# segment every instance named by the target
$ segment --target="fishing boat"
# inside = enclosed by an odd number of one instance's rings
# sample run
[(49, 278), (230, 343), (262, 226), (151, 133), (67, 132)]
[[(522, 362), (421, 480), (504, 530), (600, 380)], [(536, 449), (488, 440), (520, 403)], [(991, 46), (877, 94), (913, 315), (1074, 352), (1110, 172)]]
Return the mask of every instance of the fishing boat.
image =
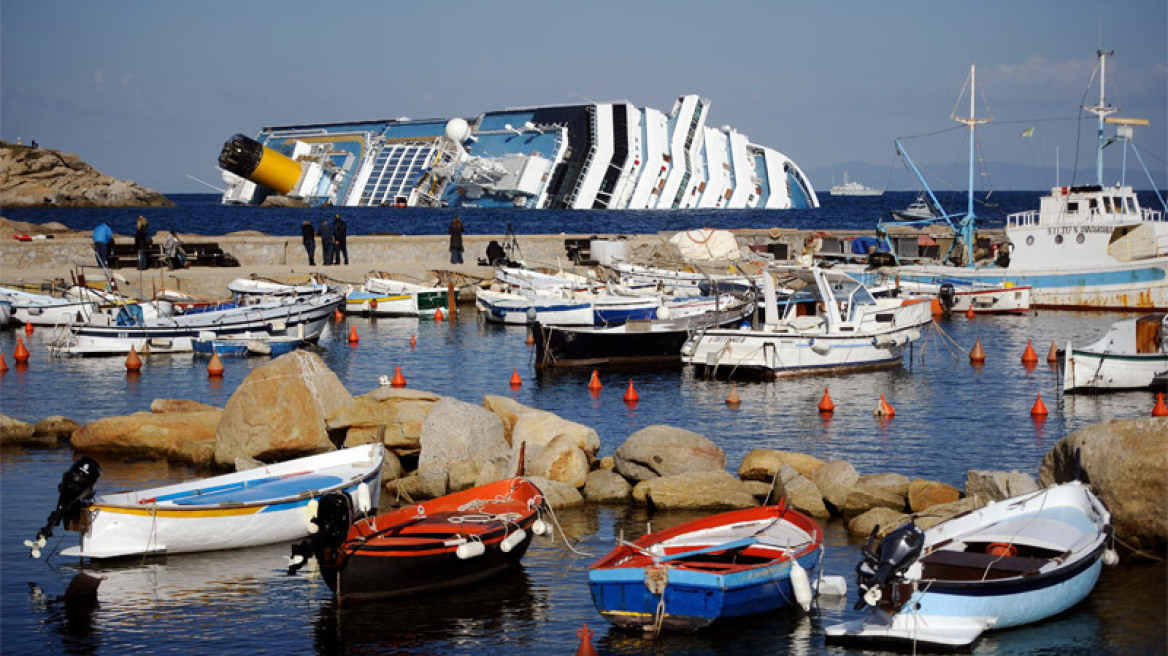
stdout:
[(1102, 562), (1116, 562), (1115, 553), (1107, 547), (1111, 537), (1110, 513), (1084, 483), (1070, 482), (995, 503), (923, 530), (910, 523), (890, 533), (874, 552), (871, 537), (856, 571), (860, 597), (855, 609), (870, 608), (868, 616), (825, 628), (828, 642), (892, 642), (920, 648), (962, 648), (973, 644), (985, 631), (1033, 623), (1058, 614), (1078, 604), (1090, 593), (1100, 574)]
[(878, 189), (866, 186), (858, 182), (849, 179), (848, 172), (845, 168), (844, 173), (844, 182), (840, 185), (833, 185), (829, 193), (833, 196), (879, 196), (883, 194), (883, 190)]
[[(1164, 211), (1142, 208), (1135, 190), (1127, 184), (1103, 185), (1103, 148), (1113, 142), (1132, 147), (1133, 128), (1148, 121), (1108, 116), (1116, 110), (1105, 98), (1108, 51), (1098, 51), (1100, 90), (1098, 105), (1083, 108), (1098, 116), (1098, 141), (1095, 185), (1056, 186), (1040, 200), (1039, 209), (1010, 214), (1006, 220), (1007, 249), (991, 261), (976, 262), (972, 192), (967, 210), (956, 229), (961, 251), (953, 256), (963, 264), (959, 267), (942, 264), (902, 264), (898, 270), (901, 280), (934, 283), (941, 279), (959, 277), (984, 285), (1031, 287), (1031, 303), (1036, 308), (1168, 311), (1168, 223), (1164, 219)], [(972, 190), (975, 126), (991, 119), (975, 117), (971, 90), (970, 116), (953, 118), (970, 126), (970, 186)], [(1104, 138), (1105, 125), (1115, 125), (1116, 137)], [(919, 178), (920, 174), (898, 142), (897, 147)], [(971, 67), (970, 88), (976, 83), (976, 67)], [(1168, 212), (1163, 196), (1156, 192), (1162, 207)], [(930, 191), (932, 204), (941, 207)], [(946, 220), (955, 215), (943, 215), (940, 220)]]
[(417, 284), (369, 274), (362, 286), (346, 293), (344, 309), (345, 313), (375, 316), (425, 317), (434, 316), (440, 308), (444, 312), (449, 312), (448, 289)]
[(294, 573), (310, 558), (316, 558), (324, 579), (340, 605), (436, 592), (470, 585), (517, 567), (536, 533), (544, 533), (548, 526), (540, 517), (547, 502), (538, 488), (525, 478), (515, 477), (472, 488), (352, 522), (352, 502), (347, 495), (332, 495), (322, 500), (314, 521), (320, 529), (308, 539), (294, 546), (290, 573)]
[(589, 583), (593, 602), (602, 616), (619, 628), (639, 630), (698, 630), (720, 620), (774, 611), (796, 603), (808, 609), (813, 595), (808, 574), (818, 566), (823, 556), (823, 532), (815, 521), (786, 505), (785, 500), (778, 504), (728, 512), (686, 522), (666, 530), (650, 533), (633, 542), (623, 542), (589, 568)]
[(654, 291), (674, 296), (706, 296), (724, 293), (729, 294), (748, 293), (757, 288), (761, 278), (740, 273), (719, 273), (703, 270), (699, 264), (692, 262), (684, 269), (673, 269), (635, 264), (627, 262), (614, 262), (610, 268), (618, 279), (621, 287), (639, 293)]
[(221, 357), (244, 357), (254, 355), (264, 355), (274, 357), (288, 353), (303, 345), (306, 341), (295, 336), (275, 336), (265, 333), (258, 333), (227, 337), (218, 337), (210, 336), (197, 338), (192, 341), (192, 350), (196, 356), (211, 356), (216, 353)]
[(80, 321), (84, 321), (97, 312), (99, 303), (95, 298), (78, 299), (57, 297), (11, 288), (0, 288), (0, 297), (11, 303), (11, 319), (21, 323), (36, 326), (60, 326)]
[(240, 306), (230, 303), (151, 318), (143, 317), (134, 305), (122, 306), (115, 311), (97, 312), (84, 323), (71, 323), (59, 329), (49, 341), (54, 355), (125, 355), (133, 348), (140, 353), (147, 348), (154, 353), (191, 352), (196, 339), (250, 336), (265, 334), (269, 337), (294, 337), (307, 342), (315, 342), (344, 299), (340, 292), (330, 291), (310, 296), (287, 296), (281, 299)]
[(366, 513), (376, 507), (379, 498), (383, 447), (377, 443), (271, 464), (243, 471), (161, 487), (93, 496), (101, 472), (99, 464), (90, 457), (81, 457), (62, 477), (57, 505), (35, 539), (25, 542), (36, 558), (59, 522), (81, 533), (80, 544), (61, 551), (63, 555), (95, 559), (240, 548), (300, 539), (310, 534), (310, 510), (321, 496), (338, 491), (355, 496)]
[(681, 365), (681, 348), (694, 332), (713, 327), (724, 327), (739, 324), (753, 312), (754, 304), (735, 297), (726, 296), (720, 308), (709, 308), (706, 312), (661, 318), (629, 321), (620, 325), (583, 327), (535, 325), (532, 331), (534, 341), (535, 369), (603, 366), (642, 365)]
[(1091, 344), (1075, 349), (1069, 342), (1064, 352), (1063, 387), (1065, 393), (1087, 393), (1151, 388), (1162, 385), (1164, 376), (1168, 373), (1168, 325), (1165, 313), (1155, 313), (1116, 321), (1103, 337)]
[(531, 322), (537, 322), (547, 325), (561, 325), (591, 326), (595, 324), (592, 300), (583, 299), (569, 299), (546, 293), (534, 294), (519, 294), (481, 289), (476, 291), (477, 304), (489, 322), (515, 325), (525, 325)]
[[(932, 322), (931, 303), (890, 298), (875, 298), (863, 284), (841, 270), (816, 267), (772, 266), (763, 277), (764, 324), (754, 327), (711, 329), (697, 333), (681, 348), (682, 361), (695, 367), (695, 372), (729, 376), (745, 375), (771, 378), (814, 373), (851, 371), (899, 366), (905, 349), (922, 336), (922, 330)], [(776, 292), (776, 275), (782, 276), (782, 287), (800, 289), (780, 306)]]
[(239, 278), (229, 282), (227, 288), (231, 292), (237, 304), (246, 305), (283, 299), (289, 297), (297, 297), (302, 298), (316, 296), (336, 289), (328, 285), (317, 282), (314, 278), (303, 284), (285, 283), (257, 278)]

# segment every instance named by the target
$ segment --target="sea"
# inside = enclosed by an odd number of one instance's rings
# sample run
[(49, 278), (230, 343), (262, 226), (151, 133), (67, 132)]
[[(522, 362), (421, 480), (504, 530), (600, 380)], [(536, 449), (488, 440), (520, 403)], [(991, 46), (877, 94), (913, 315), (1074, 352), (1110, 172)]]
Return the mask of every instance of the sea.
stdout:
[[(808, 614), (792, 608), (728, 623), (699, 633), (648, 637), (611, 628), (591, 604), (586, 568), (616, 544), (703, 514), (608, 505), (555, 509), (553, 537), (536, 537), (520, 569), (472, 587), (443, 594), (339, 608), (318, 575), (286, 575), (288, 545), (91, 564), (59, 555), (77, 536), (59, 528), (38, 560), (21, 543), (34, 537), (55, 505), (58, 480), (76, 457), (68, 447), (50, 450), (10, 448), (0, 452), (0, 654), (464, 654), (575, 653), (584, 634), (599, 654), (870, 654), (882, 652), (825, 644), (823, 627), (859, 616), (853, 579), (861, 544), (838, 519), (822, 522), (827, 546), (822, 571), (849, 579), (848, 597), (821, 598)], [(331, 325), (314, 350), (353, 395), (364, 394), (399, 367), (409, 386), (477, 404), (487, 395), (500, 395), (595, 428), (607, 457), (635, 430), (664, 423), (704, 434), (723, 450), (732, 473), (753, 448), (779, 449), (850, 461), (861, 474), (895, 472), (963, 487), (969, 470), (1016, 470), (1035, 476), (1044, 456), (1058, 440), (1084, 425), (1149, 416), (1156, 400), (1150, 391), (1064, 397), (1058, 364), (1046, 362), (1050, 346), (1095, 341), (1121, 314), (1037, 311), (1022, 316), (941, 318), (906, 354), (901, 367), (892, 370), (761, 382), (708, 380), (685, 368), (600, 370), (601, 392), (589, 393), (589, 370), (536, 374), (524, 328), (488, 324), (467, 305), (456, 320), (346, 318)], [(6, 218), (88, 230), (104, 219), (120, 234), (132, 234), (134, 219), (144, 213), (153, 227), (210, 236), (245, 230), (296, 236), (301, 221), (342, 211), (353, 233), (442, 234), (452, 214), (460, 213), (471, 234), (540, 234), (634, 234), (705, 227), (869, 230), (890, 211), (911, 204), (913, 192), (887, 192), (882, 197), (822, 197), (819, 210), (678, 212), (247, 208), (221, 206), (215, 194), (174, 195), (175, 207), (142, 209), (5, 209)], [(155, 398), (190, 399), (221, 406), (263, 358), (228, 359), (223, 377), (208, 377), (205, 360), (188, 354), (150, 355), (139, 375), (127, 375), (121, 358), (52, 358), (46, 344), (51, 331), (0, 330), (0, 348), (11, 368), (0, 375), (0, 414), (31, 423), (59, 414), (83, 423), (147, 410)], [(989, 633), (972, 649), (974, 654), (1164, 654), (1168, 648), (1168, 572), (1163, 561), (1127, 556), (1104, 572), (1089, 598), (1058, 617), (1029, 626)], [(98, 493), (178, 482), (210, 474), (192, 467), (148, 459), (102, 456)], [(977, 211), (989, 228), (1004, 225), (1005, 213), (1037, 208), (1038, 192), (999, 192)], [(66, 603), (62, 597), (73, 576), (83, 571), (103, 578), (95, 604)], [(988, 356), (983, 364), (972, 366), (966, 352), (979, 340)], [(19, 337), (32, 354), (26, 366), (11, 360)], [(874, 416), (881, 395), (896, 409), (892, 417)], [(826, 391), (837, 408), (828, 416), (816, 409)], [(1021, 362), (1028, 343), (1040, 357), (1033, 367)], [(1048, 412), (1044, 419), (1030, 414), (1040, 397)], [(622, 400), (630, 384), (640, 396), (635, 404)], [(735, 387), (742, 403), (732, 408), (725, 400)]]

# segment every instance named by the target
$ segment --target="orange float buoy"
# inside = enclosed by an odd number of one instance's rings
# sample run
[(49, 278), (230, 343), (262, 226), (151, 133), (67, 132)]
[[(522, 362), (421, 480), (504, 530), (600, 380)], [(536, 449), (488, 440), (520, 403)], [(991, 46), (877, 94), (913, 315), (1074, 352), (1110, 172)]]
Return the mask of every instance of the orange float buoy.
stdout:
[(944, 315), (944, 309), (941, 303), (939, 298), (933, 297), (930, 302), (931, 312), (932, 316), (939, 317)]
[(971, 363), (981, 363), (985, 361), (986, 355), (984, 350), (980, 342), (980, 338), (977, 338), (974, 346), (969, 355)]
[(1039, 391), (1036, 401), (1031, 410), (1031, 415), (1037, 417), (1044, 417), (1048, 415), (1048, 411), (1041, 397), (1041, 393)]
[(341, 310), (339, 308), (334, 311), (334, 318), (336, 322), (339, 322), (343, 320), (344, 316)]
[(1057, 364), (1059, 362), (1058, 351), (1056, 344), (1052, 339), (1051, 347), (1048, 353), (1047, 360), (1048, 364), (1049, 363)]
[(407, 383), (403, 375), (402, 375), (400, 366), (395, 366), (395, 373), (390, 385), (394, 387), (405, 387)]
[(359, 341), (359, 337), (357, 332), (355, 326), (350, 326), (350, 332), (348, 336), (348, 342), (351, 344), (355, 344)]
[(1014, 545), (1004, 542), (994, 542), (986, 546), (986, 554), (994, 556), (1002, 556), (1013, 557), (1017, 555), (1018, 551)]
[(602, 388), (602, 384), (599, 379), (597, 370), (593, 370), (592, 373), (591, 378), (587, 386), (589, 389), (598, 390)]
[(598, 656), (591, 642), (591, 637), (594, 633), (585, 624), (582, 629), (576, 631), (580, 639), (580, 643), (576, 652), (575, 656)]
[(435, 312), (434, 317), (434, 321), (443, 321), (445, 318), (444, 312), (440, 306)]
[(522, 380), (517, 371), (517, 369), (515, 369), (511, 378), (510, 379), (510, 385), (513, 387), (518, 387), (522, 385)]
[(125, 368), (129, 371), (135, 372), (141, 370), (142, 362), (133, 344), (130, 351), (125, 360)]
[(18, 337), (17, 340), (17, 345), (13, 354), (14, 361), (18, 363), (26, 363), (29, 359), (30, 355), (28, 350), (23, 343), (22, 338)]
[(884, 395), (880, 395), (879, 400), (879, 404), (877, 408), (874, 412), (874, 416), (891, 417), (895, 415), (895, 410), (886, 400)]
[(411, 336), (409, 342), (410, 347), (412, 348), (416, 347), (416, 334), (411, 334)]
[(525, 344), (529, 346), (534, 345), (534, 341), (533, 331), (529, 327), (525, 340)]
[(26, 335), (32, 335), (34, 332), (34, 328), (33, 324), (29, 323), (26, 323), (25, 326), (24, 331)]
[(1026, 348), (1022, 356), (1022, 363), (1037, 363), (1037, 356), (1033, 348), (1031, 340), (1028, 341)]
[(819, 411), (822, 413), (830, 413), (834, 412), (834, 404), (828, 393), (828, 388), (825, 387), (824, 395), (818, 406)]
[(217, 350), (214, 350), (210, 361), (207, 367), (207, 371), (210, 376), (220, 376), (224, 373), (225, 368), (221, 360), (218, 355)]
[(737, 407), (740, 405), (741, 401), (737, 391), (736, 383), (732, 383), (732, 390), (728, 397), (727, 397), (725, 401), (728, 406), (732, 407)]
[[(1157, 401), (1152, 412), (1152, 416), (1159, 417), (1168, 416), (1168, 406), (1165, 405), (1164, 396), (1163, 392), (1157, 392)], [(0, 357), (0, 364), (2, 364), (2, 357)]]
[(0, 372), (4, 372), (8, 371), (9, 367), (2, 353), (0, 353)]
[(965, 316), (970, 319), (974, 318), (975, 314), (971, 301), (971, 305), (966, 309)]
[(632, 403), (639, 400), (639, 395), (636, 391), (631, 377), (629, 380), (628, 387), (623, 397), (623, 400), (628, 403)]

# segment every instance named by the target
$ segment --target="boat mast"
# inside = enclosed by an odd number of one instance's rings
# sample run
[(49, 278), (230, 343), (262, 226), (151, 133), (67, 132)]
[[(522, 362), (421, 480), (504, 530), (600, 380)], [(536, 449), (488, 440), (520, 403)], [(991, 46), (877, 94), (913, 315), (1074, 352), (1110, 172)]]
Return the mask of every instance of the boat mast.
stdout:
[(1108, 104), (1105, 96), (1106, 58), (1114, 53), (1114, 51), (1105, 51), (1101, 49), (1096, 52), (1100, 61), (1099, 65), (1100, 75), (1100, 90), (1098, 104), (1092, 107), (1082, 106), (1083, 110), (1093, 113), (1098, 117), (1098, 141), (1096, 163), (1096, 184), (1103, 187), (1103, 149), (1107, 145), (1104, 133), (1105, 117), (1120, 110)]
[(974, 226), (976, 218), (974, 212), (974, 183), (975, 129), (977, 125), (988, 123), (992, 121), (992, 115), (982, 119), (977, 118), (975, 102), (976, 94), (976, 64), (971, 64), (969, 83), (970, 93), (970, 112), (968, 117), (959, 117), (951, 114), (951, 120), (966, 125), (969, 129), (969, 157), (967, 213), (960, 223), (960, 234), (965, 246), (965, 265), (973, 267), (974, 263), (973, 256)]

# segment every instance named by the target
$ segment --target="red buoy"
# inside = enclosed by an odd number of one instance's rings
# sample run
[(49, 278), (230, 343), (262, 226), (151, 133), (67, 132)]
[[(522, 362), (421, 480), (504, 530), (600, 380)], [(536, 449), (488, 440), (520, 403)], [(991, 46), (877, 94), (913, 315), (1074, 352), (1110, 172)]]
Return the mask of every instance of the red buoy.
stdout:
[(125, 368), (129, 371), (135, 372), (141, 370), (142, 362), (133, 344), (129, 353), (125, 361)]
[(824, 395), (818, 406), (818, 408), (821, 413), (834, 413), (834, 404), (828, 393), (828, 388), (825, 387)]
[(629, 379), (628, 387), (623, 397), (623, 400), (628, 403), (638, 402), (639, 396), (635, 389), (632, 378)]
[(515, 369), (511, 378), (510, 379), (510, 385), (517, 388), (522, 385), (522, 380), (516, 369)]
[(597, 652), (593, 646), (590, 639), (593, 633), (585, 624), (577, 633), (580, 639), (580, 643), (575, 656), (597, 656)]
[(591, 378), (587, 386), (590, 389), (594, 390), (598, 390), (602, 388), (602, 384), (599, 379), (597, 370), (593, 370), (592, 373)]
[(225, 368), (221, 360), (218, 355), (217, 350), (214, 350), (210, 361), (207, 367), (207, 371), (210, 376), (220, 376), (224, 373)]
[(348, 336), (348, 342), (351, 344), (355, 344), (359, 342), (359, 337), (357, 332), (355, 326), (350, 326), (350, 332)]
[(402, 375), (400, 366), (395, 366), (395, 374), (390, 384), (394, 387), (406, 387), (406, 381), (403, 375)]
[(741, 402), (740, 398), (737, 391), (736, 383), (732, 383), (732, 391), (726, 399), (726, 404), (730, 407), (735, 408), (739, 406)]
[(1022, 362), (1030, 364), (1037, 362), (1037, 356), (1033, 348), (1031, 340), (1029, 340), (1022, 356)]
[[(1163, 392), (1157, 392), (1157, 401), (1152, 412), (1152, 416), (1159, 417), (1163, 417), (1168, 416), (1168, 406), (1165, 405), (1164, 396)], [(0, 357), (0, 364), (2, 364), (2, 357)]]
[(18, 363), (25, 363), (29, 360), (30, 354), (28, 350), (23, 343), (22, 338), (18, 337), (17, 340), (17, 345), (13, 354), (14, 361)]
[(412, 348), (416, 347), (416, 334), (411, 334), (410, 340), (409, 343), (410, 347)]
[(1032, 408), (1031, 412), (1032, 416), (1044, 418), (1048, 415), (1048, 411), (1041, 397), (1041, 393), (1039, 392), (1035, 403)]
[(24, 331), (26, 335), (32, 335), (34, 332), (34, 327), (32, 323), (26, 323), (25, 326)]
[(440, 306), (435, 312), (434, 317), (434, 321), (443, 321), (445, 318), (444, 312)]
[(4, 372), (8, 371), (9, 367), (2, 353), (0, 353), (0, 372)]
[(875, 416), (891, 417), (895, 415), (895, 410), (886, 400), (884, 395), (880, 395), (878, 406), (874, 413)]
[(980, 338), (977, 338), (974, 346), (969, 355), (971, 363), (979, 364), (985, 362), (986, 354), (980, 342)]
[(1057, 364), (1059, 361), (1058, 352), (1056, 344), (1053, 340), (1050, 349), (1048, 353), (1047, 360), (1048, 363)]

